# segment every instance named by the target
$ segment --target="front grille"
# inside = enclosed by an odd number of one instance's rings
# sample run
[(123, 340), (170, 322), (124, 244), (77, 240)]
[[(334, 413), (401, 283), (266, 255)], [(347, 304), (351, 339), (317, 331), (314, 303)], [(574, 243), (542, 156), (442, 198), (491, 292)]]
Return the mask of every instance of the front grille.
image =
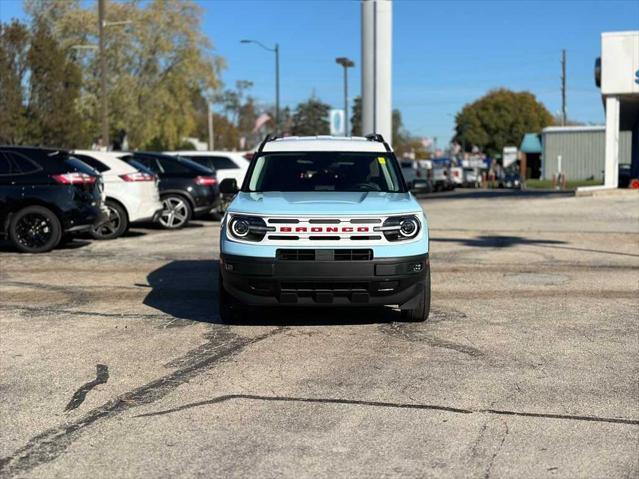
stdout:
[(365, 261), (373, 260), (373, 253), (372, 249), (347, 249), (321, 250), (318, 255), (314, 249), (276, 249), (276, 258), (281, 261)]
[(335, 250), (334, 259), (337, 261), (365, 261), (372, 260), (373, 256), (373, 251), (370, 249), (341, 249), (339, 250)]
[(311, 295), (318, 292), (329, 292), (338, 295), (347, 295), (354, 292), (368, 292), (368, 283), (346, 283), (324, 282), (284, 282), (280, 284), (282, 293), (293, 292), (301, 296)]
[(315, 250), (303, 249), (278, 249), (276, 252), (276, 259), (283, 261), (315, 261)]

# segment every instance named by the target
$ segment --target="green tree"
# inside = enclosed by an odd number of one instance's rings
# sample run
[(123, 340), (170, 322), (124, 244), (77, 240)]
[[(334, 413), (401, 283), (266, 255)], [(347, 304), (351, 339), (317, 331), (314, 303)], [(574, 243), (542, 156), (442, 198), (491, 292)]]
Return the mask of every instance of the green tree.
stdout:
[(353, 136), (363, 136), (362, 127), (362, 103), (361, 96), (356, 96), (353, 101), (352, 112), (351, 120), (350, 118), (351, 134)]
[(24, 141), (26, 134), (26, 123), (23, 84), (27, 67), (27, 56), (29, 40), (29, 32), (25, 25), (14, 20), (11, 24), (0, 24), (0, 106), (0, 144), (19, 144)]
[(528, 132), (537, 132), (552, 123), (553, 117), (541, 102), (538, 102), (533, 94), (528, 92), (514, 92), (507, 89), (500, 89), (491, 91), (481, 98), (470, 104), (465, 105), (456, 117), (456, 130), (455, 141), (465, 146), (468, 152), (473, 146), (477, 146), (485, 152), (492, 155), (501, 153), (504, 146), (511, 145), (519, 145), (524, 134)]
[(29, 99), (27, 107), (27, 116), (29, 120), (30, 140), (31, 144), (71, 148), (83, 146), (88, 140), (82, 119), (76, 107), (80, 94), (82, 79), (79, 67), (68, 59), (50, 32), (46, 24), (38, 22), (33, 33), (27, 57), (29, 72)]
[[(192, 101), (194, 92), (199, 92), (211, 100), (212, 94), (218, 87), (218, 75), (224, 60), (213, 55), (211, 45), (201, 28), (202, 10), (191, 0), (151, 0), (147, 1), (108, 2), (107, 21), (132, 21), (131, 25), (107, 26), (105, 34), (111, 134), (121, 130), (126, 130), (131, 148), (139, 148), (152, 144), (161, 144), (173, 148), (196, 129), (196, 110)], [(64, 49), (69, 49), (75, 44), (97, 44), (97, 17), (96, 2), (81, 2), (77, 0), (27, 0), (27, 10), (34, 20), (41, 19), (47, 23)], [(77, 63), (82, 66), (85, 75), (81, 98), (78, 107), (85, 118), (89, 119), (94, 136), (99, 135), (100, 95), (98, 57), (95, 52), (84, 50), (76, 53)]]
[(308, 101), (298, 104), (292, 118), (292, 124), (291, 133), (296, 136), (327, 135), (330, 133), (330, 126), (328, 117), (330, 106), (313, 97), (311, 97)]

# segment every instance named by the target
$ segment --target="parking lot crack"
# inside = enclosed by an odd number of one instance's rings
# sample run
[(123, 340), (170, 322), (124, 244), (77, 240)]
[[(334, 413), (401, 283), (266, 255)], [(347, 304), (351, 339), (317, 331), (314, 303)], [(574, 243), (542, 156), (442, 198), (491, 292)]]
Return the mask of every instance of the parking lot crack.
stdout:
[(235, 400), (249, 400), (262, 401), (330, 404), (351, 405), (375, 407), (441, 411), (459, 414), (471, 414), (475, 413), (484, 414), (565, 420), (588, 421), (639, 426), (639, 420), (632, 419), (577, 415), (546, 413), (525, 412), (491, 409), (470, 409), (439, 405), (416, 403), (403, 403), (334, 398), (317, 398), (239, 394), (221, 395), (211, 399), (187, 404), (175, 408), (149, 413), (141, 414), (134, 417), (149, 417), (165, 415), (193, 408)]
[(278, 327), (260, 335), (252, 337), (245, 337), (232, 333), (229, 328), (223, 328), (225, 333), (218, 335), (214, 334), (205, 347), (196, 348), (191, 355), (187, 354), (182, 366), (169, 374), (123, 394), (112, 400), (88, 412), (81, 417), (45, 431), (29, 440), (26, 445), (18, 449), (10, 456), (0, 459), (0, 477), (12, 477), (24, 474), (38, 466), (52, 461), (58, 457), (90, 428), (105, 420), (111, 419), (131, 409), (156, 402), (196, 376), (215, 366), (221, 361), (238, 354), (246, 348), (252, 345), (285, 331), (286, 327)]

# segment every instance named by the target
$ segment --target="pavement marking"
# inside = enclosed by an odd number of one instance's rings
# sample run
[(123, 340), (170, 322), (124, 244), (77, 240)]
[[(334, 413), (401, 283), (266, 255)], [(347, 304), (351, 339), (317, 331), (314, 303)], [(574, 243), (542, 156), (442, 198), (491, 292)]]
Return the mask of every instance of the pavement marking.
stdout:
[(528, 417), (566, 420), (587, 421), (618, 424), (635, 425), (639, 426), (639, 420), (620, 418), (614, 418), (546, 413), (539, 413), (489, 409), (467, 409), (437, 405), (413, 403), (399, 403), (333, 398), (313, 398), (278, 396), (270, 396), (243, 394), (230, 394), (216, 397), (212, 399), (191, 403), (171, 409), (138, 415), (133, 417), (150, 417), (164, 415), (206, 405), (216, 404), (238, 399), (279, 402), (290, 402), (353, 405), (376, 407), (441, 411), (459, 414), (487, 414)]
[(98, 385), (107, 383), (109, 378), (108, 365), (98, 364), (96, 366), (96, 378), (80, 387), (74, 394), (72, 398), (65, 408), (65, 411), (70, 411), (80, 406), (84, 401), (88, 392)]

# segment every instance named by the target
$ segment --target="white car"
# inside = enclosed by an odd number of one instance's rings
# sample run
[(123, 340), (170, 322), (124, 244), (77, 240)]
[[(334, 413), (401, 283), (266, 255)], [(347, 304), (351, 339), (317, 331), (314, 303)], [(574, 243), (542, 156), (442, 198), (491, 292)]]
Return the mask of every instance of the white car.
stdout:
[[(165, 152), (165, 154), (181, 156), (196, 162), (216, 172), (218, 183), (228, 178), (235, 179), (237, 184), (241, 186), (250, 162), (245, 156), (247, 152), (209, 151), (201, 151), (193, 150), (191, 151), (177, 151)], [(233, 197), (223, 196), (220, 203), (218, 213), (223, 213)]]
[(150, 221), (155, 219), (163, 209), (159, 194), (157, 177), (152, 172), (143, 170), (142, 166), (138, 169), (119, 158), (129, 154), (126, 152), (106, 152), (87, 150), (74, 150), (73, 155), (99, 172), (102, 176), (104, 184), (105, 204), (109, 212), (109, 221), (90, 232), (95, 239), (114, 239), (126, 232), (131, 222)]

